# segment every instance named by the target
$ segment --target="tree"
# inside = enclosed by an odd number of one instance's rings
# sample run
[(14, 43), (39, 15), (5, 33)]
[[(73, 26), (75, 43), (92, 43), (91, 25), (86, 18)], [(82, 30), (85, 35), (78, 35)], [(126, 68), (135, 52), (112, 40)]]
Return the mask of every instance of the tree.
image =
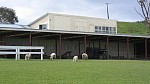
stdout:
[(0, 23), (7, 24), (15, 24), (15, 22), (18, 22), (18, 18), (15, 13), (15, 10), (14, 10), (10, 8), (4, 7), (0, 7)]
[(141, 15), (142, 19), (143, 17), (145, 21), (148, 25), (150, 29), (150, 1), (148, 0), (137, 0), (141, 8), (142, 13), (139, 12), (135, 9), (137, 13)]

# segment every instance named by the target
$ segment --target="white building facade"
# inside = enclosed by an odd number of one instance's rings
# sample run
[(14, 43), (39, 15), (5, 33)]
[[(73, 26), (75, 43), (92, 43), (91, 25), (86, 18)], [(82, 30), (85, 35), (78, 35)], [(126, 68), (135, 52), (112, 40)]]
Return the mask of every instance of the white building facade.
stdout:
[(69, 31), (86, 32), (105, 33), (116, 34), (117, 32), (117, 21), (115, 20), (106, 19), (98, 18), (87, 17), (81, 16), (68, 15), (60, 14), (48, 13), (46, 14), (29, 24), (30, 27), (34, 29), (41, 29), (54, 30)]

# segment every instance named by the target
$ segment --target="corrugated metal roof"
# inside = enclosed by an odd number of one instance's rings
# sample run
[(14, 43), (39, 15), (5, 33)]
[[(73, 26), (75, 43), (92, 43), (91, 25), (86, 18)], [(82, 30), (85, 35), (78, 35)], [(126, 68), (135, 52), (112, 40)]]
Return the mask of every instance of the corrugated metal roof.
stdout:
[(39, 32), (52, 33), (56, 33), (71, 34), (81, 34), (85, 35), (83, 34), (90, 35), (94, 35), (105, 36), (109, 36), (124, 37), (130, 37), (145, 38), (150, 38), (150, 36), (146, 36), (136, 35), (131, 35), (117, 34), (106, 34), (91, 32), (83, 32), (71, 31), (57, 30), (47, 30), (33, 29), (27, 26), (17, 25), (5, 25), (7, 24), (3, 25), (0, 24), (0, 30), (5, 30), (18, 31), (22, 31), (35, 32)]
[(0, 24), (0, 28), (30, 28), (30, 27), (26, 25), (22, 25), (12, 24)]

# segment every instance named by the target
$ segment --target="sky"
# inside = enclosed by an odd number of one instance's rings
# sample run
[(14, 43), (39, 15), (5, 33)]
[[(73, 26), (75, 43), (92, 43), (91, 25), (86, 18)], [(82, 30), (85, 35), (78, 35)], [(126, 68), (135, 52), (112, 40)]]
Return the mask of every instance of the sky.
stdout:
[(135, 8), (140, 12), (141, 12), (139, 4), (138, 5), (137, 0), (0, 0), (0, 7), (6, 7), (14, 9), (19, 20), (19, 24), (18, 22), (17, 24), (27, 25), (41, 16), (47, 13), (55, 13), (73, 15), (85, 16), (89, 17), (106, 18), (107, 20), (107, 7), (106, 3), (108, 3), (109, 13), (110, 19), (118, 20), (119, 21), (129, 22), (140, 21), (144, 19), (136, 12), (134, 8)]

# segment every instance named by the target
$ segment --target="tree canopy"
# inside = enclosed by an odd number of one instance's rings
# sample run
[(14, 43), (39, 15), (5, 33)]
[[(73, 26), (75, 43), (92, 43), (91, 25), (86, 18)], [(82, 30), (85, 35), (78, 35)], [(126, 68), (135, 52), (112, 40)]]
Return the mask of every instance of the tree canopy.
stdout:
[(16, 24), (14, 23), (18, 22), (18, 18), (15, 13), (15, 10), (14, 10), (10, 8), (4, 7), (0, 7), (0, 23), (7, 24)]

